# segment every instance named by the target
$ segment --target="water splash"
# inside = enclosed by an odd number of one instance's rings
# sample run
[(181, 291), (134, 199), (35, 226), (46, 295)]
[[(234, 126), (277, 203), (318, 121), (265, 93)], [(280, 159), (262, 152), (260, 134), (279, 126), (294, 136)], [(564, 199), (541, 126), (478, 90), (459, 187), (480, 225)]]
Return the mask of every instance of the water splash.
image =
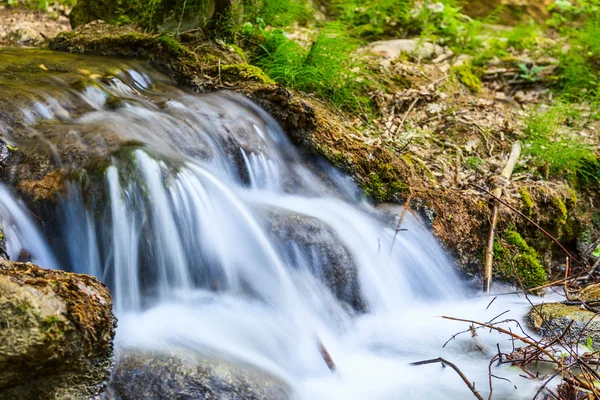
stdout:
[[(35, 101), (22, 109), (33, 132), (40, 119), (62, 120), (65, 132), (106, 132), (138, 145), (116, 154), (100, 178), (102, 187), (93, 196), (73, 180), (59, 202), (62, 234), (52, 242), (64, 268), (96, 275), (111, 287), (119, 320), (117, 344), (124, 347), (186, 348), (191, 352), (229, 357), (260, 367), (287, 381), (301, 399), (390, 399), (405, 395), (421, 399), (458, 399), (471, 395), (452, 371), (440, 371), (439, 366), (409, 367), (409, 362), (442, 356), (457, 362), (483, 393), (487, 377), (487, 361), (496, 351), (497, 337), (481, 332), (478, 349), (473, 349), (470, 338), (458, 339), (442, 350), (441, 344), (464, 326), (438, 318), (444, 314), (487, 320), (510, 307), (518, 319), (527, 305), (523, 300), (504, 297), (488, 308), (489, 298), (470, 299), (451, 262), (417, 216), (408, 213), (402, 224), (403, 231), (396, 236), (394, 219), (367, 203), (351, 180), (322, 162), (299, 154), (273, 119), (245, 98), (229, 94), (195, 95), (172, 87), (154, 73), (139, 66), (123, 69), (83, 90), (59, 89), (60, 96), (35, 92)], [(56, 268), (58, 264), (34, 222), (6, 188), (0, 187), (0, 217), (13, 259), (25, 247), (42, 267)], [(319, 354), (317, 340), (325, 344), (339, 369), (333, 376)], [(520, 385), (519, 398), (532, 390), (514, 371), (504, 370), (504, 375)], [(494, 392), (505, 398), (516, 396), (512, 384), (498, 381)], [(118, 106), (106, 102), (118, 98)], [(109, 142), (98, 139), (93, 145)], [(56, 86), (69, 87), (65, 81)]]

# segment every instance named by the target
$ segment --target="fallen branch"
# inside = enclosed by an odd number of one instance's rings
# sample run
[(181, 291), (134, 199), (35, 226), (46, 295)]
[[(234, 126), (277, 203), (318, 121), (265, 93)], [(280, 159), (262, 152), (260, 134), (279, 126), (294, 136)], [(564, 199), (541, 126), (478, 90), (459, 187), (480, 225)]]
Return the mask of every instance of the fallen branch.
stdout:
[(476, 390), (474, 386), (459, 368), (454, 364), (448, 361), (443, 358), (439, 357), (439, 358), (427, 360), (411, 363), (410, 365), (418, 366), (423, 365), (437, 363), (441, 363), (443, 367), (448, 366), (452, 368), (461, 378), (469, 388), (475, 397), (480, 400), (484, 400), (480, 393)]
[(420, 97), (416, 97), (410, 105), (408, 109), (404, 115), (399, 125), (399, 129), (402, 129), (406, 120), (410, 114), (412, 110), (418, 101)]
[(442, 316), (441, 318), (455, 321), (468, 323), (482, 327), (491, 329), (507, 335), (522, 342), (539, 349), (543, 353), (551, 359), (556, 365), (562, 366), (562, 362), (547, 350), (539, 347), (536, 341), (530, 338), (518, 335), (509, 330), (499, 327), (493, 324), (479, 322), (474, 320), (464, 319), (446, 316)]
[(407, 199), (403, 208), (402, 212), (399, 217), (399, 218), (395, 232), (389, 252), (388, 257), (391, 257), (393, 249), (397, 236), (400, 231), (402, 231), (401, 226), (405, 216), (407, 212), (410, 208), (410, 203), (412, 200), (412, 193)]
[(336, 370), (336, 366), (330, 354), (327, 350), (322, 341), (317, 336), (318, 345), (320, 353), (323, 359), (330, 370), (330, 371), (334, 372)]
[[(491, 288), (493, 271), (493, 251), (495, 236), (495, 231), (498, 220), (499, 210), (499, 203), (494, 203), (487, 244), (485, 253), (484, 276), (484, 292), (488, 294)], [(519, 141), (514, 141), (511, 152), (507, 162), (500, 176), (506, 180), (510, 180), (512, 174), (521, 152), (521, 146)], [(502, 195), (503, 187), (499, 185), (493, 190), (492, 194), (494, 198), (500, 198)]]

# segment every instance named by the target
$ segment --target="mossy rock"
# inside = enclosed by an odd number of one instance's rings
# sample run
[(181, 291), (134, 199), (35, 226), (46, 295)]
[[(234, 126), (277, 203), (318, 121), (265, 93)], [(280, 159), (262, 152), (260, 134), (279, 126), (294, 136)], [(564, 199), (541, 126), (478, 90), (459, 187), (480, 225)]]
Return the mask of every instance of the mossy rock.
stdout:
[(460, 65), (452, 67), (452, 71), (454, 72), (461, 83), (462, 83), (474, 93), (481, 93), (483, 89), (482, 83), (477, 71), (470, 60), (467, 60)]
[(65, 51), (78, 54), (88, 54), (123, 57), (134, 57), (149, 60), (154, 67), (167, 75), (180, 85), (190, 87), (200, 92), (215, 90), (221, 81), (226, 80), (230, 83), (246, 82), (244, 88), (251, 87), (251, 83), (261, 87), (274, 85), (273, 81), (257, 67), (246, 64), (241, 56), (230, 47), (222, 46), (215, 42), (209, 41), (202, 37), (196, 38), (189, 38), (190, 42), (183, 43), (168, 35), (143, 32), (131, 26), (114, 26), (103, 24), (89, 24), (74, 31), (62, 33), (49, 42), (49, 47), (54, 50)]
[(520, 196), (522, 204), (522, 209), (525, 214), (529, 216), (532, 216), (534, 211), (535, 205), (535, 204), (532, 199), (530, 194), (526, 187), (521, 187), (518, 192)]
[[(494, 243), (494, 260), (495, 264), (494, 271), (495, 275), (501, 280), (511, 282), (516, 284), (520, 281), (525, 289), (535, 288), (543, 285), (547, 283), (547, 272), (540, 262), (538, 253), (526, 242), (518, 232), (509, 230), (502, 235), (502, 240), (496, 239)], [(518, 274), (518, 280), (516, 275), (514, 274)]]
[(268, 85), (274, 85), (277, 83), (265, 74), (266, 73), (256, 66), (250, 65), (246, 63), (240, 64), (233, 64), (218, 66), (216, 71), (221, 79), (224, 81), (236, 82), (242, 80), (249, 80), (259, 82)]
[(108, 288), (91, 276), (42, 269), (34, 265), (0, 260), (0, 398), (8, 400), (15, 399), (58, 399), (91, 398), (102, 391), (111, 369), (115, 321), (112, 311), (112, 301)]
[(125, 350), (119, 357), (107, 391), (101, 398), (106, 400), (185, 399), (220, 399), (243, 400), (284, 400), (292, 397), (289, 388), (285, 383), (273, 376), (255, 368), (218, 359), (201, 359), (188, 352), (153, 353), (129, 350)]
[(570, 331), (564, 337), (586, 345), (588, 335), (592, 342), (594, 349), (600, 349), (600, 316), (593, 312), (584, 309), (579, 306), (573, 306), (560, 303), (548, 303), (534, 306), (527, 315), (526, 321), (530, 328), (545, 337), (552, 340), (564, 333), (569, 324), (573, 321)]

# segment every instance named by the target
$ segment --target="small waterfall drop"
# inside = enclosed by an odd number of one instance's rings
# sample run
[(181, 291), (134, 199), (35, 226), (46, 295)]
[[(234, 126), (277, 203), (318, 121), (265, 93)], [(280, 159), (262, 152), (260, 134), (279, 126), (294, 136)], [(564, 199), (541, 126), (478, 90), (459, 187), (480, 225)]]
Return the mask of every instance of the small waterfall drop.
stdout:
[[(95, 176), (100, 183), (93, 194), (77, 179), (71, 181), (57, 204), (61, 228), (52, 250), (30, 216), (7, 188), (0, 186), (0, 217), (10, 257), (16, 259), (23, 248), (32, 254), (33, 261), (46, 268), (62, 268), (95, 275), (111, 287), (118, 321), (117, 345), (127, 348), (184, 348), (191, 352), (231, 358), (264, 369), (286, 381), (300, 399), (385, 399), (404, 398), (427, 399), (458, 399), (471, 395), (453, 373), (439, 371), (439, 366), (410, 367), (410, 362), (442, 355), (454, 359), (471, 379), (487, 383), (487, 360), (461, 340), (442, 350), (441, 345), (464, 326), (437, 318), (445, 314), (488, 319), (510, 307), (519, 314), (527, 304), (507, 297), (486, 309), (487, 298), (467, 299), (468, 290), (437, 241), (416, 216), (408, 212), (397, 234), (394, 218), (369, 204), (351, 181), (336, 170), (297, 151), (274, 120), (244, 97), (227, 93), (198, 95), (174, 88), (165, 78), (139, 65), (122, 67), (119, 73), (96, 80), (84, 90), (75, 90), (59, 78), (55, 79), (60, 96), (35, 90), (22, 112), (34, 133), (42, 120), (57, 120), (56, 129), (99, 147), (117, 137), (128, 145), (112, 153), (108, 165)], [(318, 340), (326, 346), (339, 369), (331, 374), (319, 353)], [(482, 352), (496, 353), (496, 337), (481, 335)], [(498, 381), (494, 390), (510, 398), (513, 385)], [(506, 375), (518, 380), (518, 373), (506, 371)], [(90, 142), (87, 131), (99, 135)]]
[(23, 205), (15, 199), (10, 191), (2, 185), (0, 185), (0, 226), (3, 237), (6, 238), (6, 251), (11, 259), (16, 260), (23, 258), (50, 269), (59, 269), (58, 265), (45, 239), (40, 232), (33, 220), (34, 216), (28, 214)]

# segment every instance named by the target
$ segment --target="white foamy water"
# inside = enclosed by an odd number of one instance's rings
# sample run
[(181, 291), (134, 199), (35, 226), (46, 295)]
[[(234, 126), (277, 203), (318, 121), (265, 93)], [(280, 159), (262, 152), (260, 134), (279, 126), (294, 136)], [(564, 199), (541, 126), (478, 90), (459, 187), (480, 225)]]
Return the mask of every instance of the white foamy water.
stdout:
[[(63, 268), (96, 275), (111, 287), (118, 321), (117, 345), (126, 348), (185, 349), (191, 353), (228, 357), (263, 369), (288, 382), (296, 399), (463, 399), (473, 396), (455, 372), (438, 364), (415, 367), (409, 363), (441, 356), (457, 364), (487, 398), (488, 361), (497, 351), (497, 343), (507, 352), (514, 345), (506, 337), (483, 331), (475, 339), (466, 334), (441, 347), (454, 334), (468, 326), (440, 318), (444, 315), (487, 321), (510, 309), (502, 318), (522, 319), (529, 305), (523, 297), (501, 296), (487, 309), (492, 297), (476, 297), (460, 278), (453, 263), (418, 217), (408, 212), (395, 239), (395, 218), (366, 202), (350, 179), (323, 163), (300, 154), (271, 117), (244, 98), (227, 94), (195, 95), (152, 80), (150, 73), (132, 72), (101, 82), (93, 89), (74, 94), (92, 109), (70, 115), (56, 100), (42, 111), (39, 106), (29, 113), (49, 120), (58, 109), (71, 126), (98, 127), (143, 144), (124, 155), (115, 156), (104, 174), (103, 193), (93, 201), (85, 200), (78, 182), (72, 182), (59, 204), (61, 233), (51, 249), (36, 225), (6, 187), (0, 189), (0, 219), (12, 258), (25, 248), (41, 267), (57, 268), (56, 253)], [(494, 368), (494, 373), (512, 381), (494, 380), (494, 399), (526, 398), (536, 392), (535, 384), (518, 376), (520, 371), (505, 366)], [(325, 345), (338, 369), (332, 374), (319, 353), (318, 340)], [(123, 99), (116, 111), (103, 105), (106, 94)], [(159, 108), (153, 100), (157, 93), (171, 98)]]

